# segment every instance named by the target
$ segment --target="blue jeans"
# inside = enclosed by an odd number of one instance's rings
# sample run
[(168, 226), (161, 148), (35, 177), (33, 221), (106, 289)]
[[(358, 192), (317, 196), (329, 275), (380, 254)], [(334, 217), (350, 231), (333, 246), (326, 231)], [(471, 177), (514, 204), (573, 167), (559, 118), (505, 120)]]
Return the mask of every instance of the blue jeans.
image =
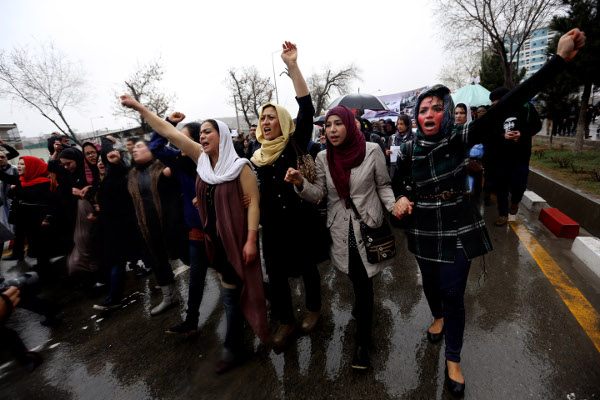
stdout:
[(205, 244), (203, 241), (199, 242), (194, 242), (190, 241), (189, 245), (190, 261), (190, 274), (187, 311), (186, 321), (198, 324), (200, 304), (202, 300), (207, 270), (209, 264), (206, 252)]
[(462, 249), (457, 249), (455, 263), (444, 263), (425, 260), (417, 257), (423, 280), (423, 289), (434, 319), (444, 318), (445, 340), (445, 356), (447, 360), (454, 362), (460, 362), (460, 355), (462, 348), (465, 323), (465, 317), (464, 294), (471, 263)]
[(125, 274), (125, 264), (113, 266), (110, 270), (110, 283), (109, 300), (115, 303), (120, 303), (122, 300), (124, 290)]
[(231, 362), (237, 357), (241, 355), (243, 344), (243, 316), (240, 305), (241, 286), (235, 289), (228, 289), (221, 286), (221, 296), (226, 315), (227, 328), (224, 345), (223, 358), (224, 361)]

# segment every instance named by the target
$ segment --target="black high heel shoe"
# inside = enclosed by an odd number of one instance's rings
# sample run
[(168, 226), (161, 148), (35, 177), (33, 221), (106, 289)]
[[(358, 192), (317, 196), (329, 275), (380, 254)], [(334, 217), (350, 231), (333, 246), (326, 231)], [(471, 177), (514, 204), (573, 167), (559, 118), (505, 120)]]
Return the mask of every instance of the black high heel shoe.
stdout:
[(426, 335), (429, 342), (434, 343), (436, 343), (442, 340), (445, 330), (445, 326), (440, 333), (434, 333), (427, 331)]
[(452, 395), (459, 396), (465, 395), (464, 394), (466, 384), (455, 381), (449, 377), (448, 368), (446, 364), (445, 372), (445, 376), (448, 388)]

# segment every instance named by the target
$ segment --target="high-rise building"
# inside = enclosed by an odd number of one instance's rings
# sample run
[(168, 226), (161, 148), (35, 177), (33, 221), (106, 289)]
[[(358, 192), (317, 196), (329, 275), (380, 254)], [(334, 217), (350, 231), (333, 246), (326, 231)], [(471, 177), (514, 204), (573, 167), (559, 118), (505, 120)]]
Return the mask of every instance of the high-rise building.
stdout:
[[(514, 61), (519, 60), (519, 71), (524, 68), (526, 69), (526, 73), (523, 79), (527, 79), (544, 65), (548, 58), (547, 53), (547, 49), (549, 44), (556, 33), (548, 28), (541, 28), (534, 31), (523, 44), (518, 55), (514, 57)], [(508, 39), (505, 41), (507, 50), (513, 55), (516, 50), (517, 45), (513, 45), (510, 49), (510, 43)]]

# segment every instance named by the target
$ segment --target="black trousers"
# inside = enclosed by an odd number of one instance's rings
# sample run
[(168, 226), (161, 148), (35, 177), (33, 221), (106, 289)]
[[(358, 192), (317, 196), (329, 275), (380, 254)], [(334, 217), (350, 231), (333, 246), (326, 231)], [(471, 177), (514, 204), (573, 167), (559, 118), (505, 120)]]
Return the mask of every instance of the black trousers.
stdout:
[(444, 318), (445, 340), (445, 356), (447, 360), (454, 362), (460, 362), (460, 354), (462, 349), (465, 324), (465, 316), (464, 295), (471, 262), (467, 258), (462, 248), (458, 248), (454, 263), (444, 263), (425, 260), (417, 257), (423, 280), (423, 289), (434, 319)]
[[(290, 286), (288, 281), (289, 277), (285, 270), (280, 273), (272, 271), (269, 277), (270, 281), (269, 286), (271, 294), (270, 301), (274, 317), (283, 324), (292, 324), (295, 320)], [(305, 295), (305, 302), (307, 310), (313, 312), (320, 311), (321, 307), (321, 299), (320, 276), (316, 263), (311, 263), (304, 268), (301, 274), (304, 283)]]
[[(374, 297), (373, 286), (373, 279), (368, 277), (368, 275), (357, 248), (349, 245), (349, 271), (348, 276), (352, 283), (355, 297), (355, 301), (353, 309), (353, 314), (356, 320), (356, 325), (355, 340), (357, 345), (366, 346), (370, 345), (372, 326)], [(351, 230), (348, 235), (354, 234)]]

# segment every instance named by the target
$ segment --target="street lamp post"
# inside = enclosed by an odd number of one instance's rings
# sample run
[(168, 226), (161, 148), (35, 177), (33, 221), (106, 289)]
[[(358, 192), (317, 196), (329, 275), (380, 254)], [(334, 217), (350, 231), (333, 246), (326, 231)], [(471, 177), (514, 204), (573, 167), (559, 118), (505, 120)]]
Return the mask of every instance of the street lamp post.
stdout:
[(96, 116), (98, 117), (94, 117), (90, 118), (91, 125), (92, 129), (92, 135), (94, 134), (94, 130), (93, 121), (95, 119), (100, 119), (104, 117), (102, 116)]
[(275, 90), (276, 94), (276, 98), (277, 104), (279, 104), (278, 93), (277, 85), (276, 81), (276, 77), (274, 65), (274, 60), (273, 56), (274, 54), (282, 51), (281, 49), (273, 52), (272, 53), (272, 65), (274, 80)]

